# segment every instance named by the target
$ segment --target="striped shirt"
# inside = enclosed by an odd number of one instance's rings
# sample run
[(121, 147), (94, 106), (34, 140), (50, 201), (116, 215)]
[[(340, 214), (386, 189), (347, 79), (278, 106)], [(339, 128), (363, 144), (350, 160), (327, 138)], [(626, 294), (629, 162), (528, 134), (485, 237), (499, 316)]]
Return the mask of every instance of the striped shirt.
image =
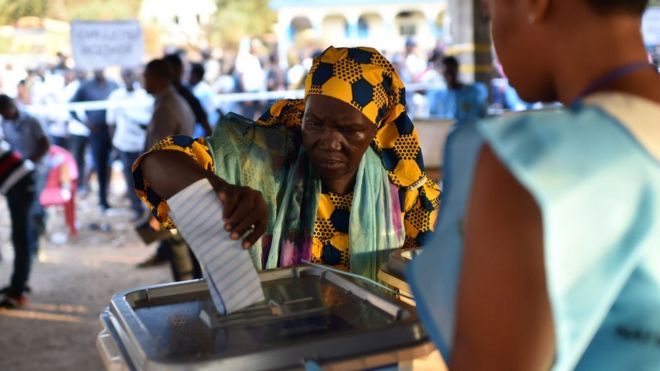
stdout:
[(0, 140), (0, 194), (5, 194), (18, 182), (33, 171), (34, 167), (33, 163), (29, 160), (22, 158), (18, 152), (12, 150), (10, 145), (4, 140)]

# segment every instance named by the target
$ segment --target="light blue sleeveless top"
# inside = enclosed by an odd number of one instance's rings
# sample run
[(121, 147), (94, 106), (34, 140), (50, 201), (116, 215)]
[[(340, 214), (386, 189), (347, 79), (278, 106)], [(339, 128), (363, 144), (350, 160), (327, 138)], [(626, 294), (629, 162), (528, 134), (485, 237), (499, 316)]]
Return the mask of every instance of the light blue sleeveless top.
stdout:
[(408, 281), (416, 298), (418, 312), (429, 334), (446, 360), (450, 359), (455, 328), (457, 292), (463, 242), (461, 232), (477, 157), (482, 144), (487, 143), (499, 159), (536, 200), (543, 217), (545, 269), (555, 326), (557, 352), (553, 370), (660, 370), (660, 164), (619, 121), (595, 106), (584, 106), (561, 112), (546, 112), (495, 119), (461, 127), (451, 134), (446, 147), (446, 179), (438, 224), (433, 241), (408, 268)]

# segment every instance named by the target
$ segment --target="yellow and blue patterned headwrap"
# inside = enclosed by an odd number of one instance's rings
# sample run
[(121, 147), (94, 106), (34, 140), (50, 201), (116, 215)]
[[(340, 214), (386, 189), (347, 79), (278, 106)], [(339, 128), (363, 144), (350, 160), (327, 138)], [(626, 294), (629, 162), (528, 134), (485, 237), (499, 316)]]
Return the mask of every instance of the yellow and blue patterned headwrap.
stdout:
[[(392, 64), (375, 49), (366, 47), (346, 48), (329, 47), (319, 57), (315, 59), (305, 82), (305, 98), (310, 95), (322, 95), (332, 97), (349, 104), (363, 114), (379, 128), (371, 145), (379, 155), (392, 183), (399, 187), (417, 188), (426, 182), (422, 155), (418, 136), (412, 122), (406, 113), (405, 88)], [(301, 126), (305, 100), (301, 100), (282, 100), (277, 102), (259, 119), (258, 123), (269, 126), (279, 125), (290, 126)]]

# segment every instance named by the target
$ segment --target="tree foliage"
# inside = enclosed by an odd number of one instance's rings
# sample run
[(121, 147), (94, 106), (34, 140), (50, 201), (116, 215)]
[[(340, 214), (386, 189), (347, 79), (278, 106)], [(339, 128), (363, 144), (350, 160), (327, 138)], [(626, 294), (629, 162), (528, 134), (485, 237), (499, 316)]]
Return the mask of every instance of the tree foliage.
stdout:
[(25, 16), (47, 17), (67, 21), (76, 19), (103, 20), (131, 19), (136, 18), (141, 4), (141, 0), (0, 0), (0, 24), (10, 24)]
[(219, 43), (236, 45), (241, 38), (247, 36), (261, 36), (273, 31), (273, 26), (276, 20), (276, 15), (269, 7), (269, 0), (216, 0), (217, 11), (214, 17), (214, 21), (210, 27), (209, 31), (210, 41), (214, 44)]
[(34, 16), (41, 17), (47, 14), (48, 0), (0, 0), (0, 23), (7, 24), (12, 23), (22, 17), (29, 16)]

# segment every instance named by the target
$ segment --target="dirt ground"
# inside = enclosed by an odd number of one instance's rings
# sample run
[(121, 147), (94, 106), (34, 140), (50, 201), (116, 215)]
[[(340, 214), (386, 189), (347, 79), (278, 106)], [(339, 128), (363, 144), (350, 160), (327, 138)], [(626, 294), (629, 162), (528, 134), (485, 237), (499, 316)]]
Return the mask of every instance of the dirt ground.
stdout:
[[(103, 365), (95, 346), (95, 340), (100, 328), (98, 316), (116, 292), (135, 287), (168, 282), (171, 276), (168, 266), (145, 269), (136, 269), (136, 264), (149, 256), (156, 246), (145, 246), (136, 234), (130, 221), (132, 214), (127, 210), (128, 202), (123, 196), (124, 189), (121, 174), (114, 172), (110, 203), (118, 208), (104, 215), (98, 210), (96, 195), (92, 192), (83, 199), (79, 200), (77, 206), (80, 229), (78, 238), (65, 241), (63, 210), (49, 210), (48, 234), (41, 240), (41, 249), (32, 271), (30, 280), (31, 292), (27, 306), (18, 310), (0, 310), (0, 370), (12, 371), (53, 370), (103, 370)], [(10, 223), (5, 200), (0, 200), (0, 288), (7, 285), (12, 270), (13, 252), (10, 237)]]

